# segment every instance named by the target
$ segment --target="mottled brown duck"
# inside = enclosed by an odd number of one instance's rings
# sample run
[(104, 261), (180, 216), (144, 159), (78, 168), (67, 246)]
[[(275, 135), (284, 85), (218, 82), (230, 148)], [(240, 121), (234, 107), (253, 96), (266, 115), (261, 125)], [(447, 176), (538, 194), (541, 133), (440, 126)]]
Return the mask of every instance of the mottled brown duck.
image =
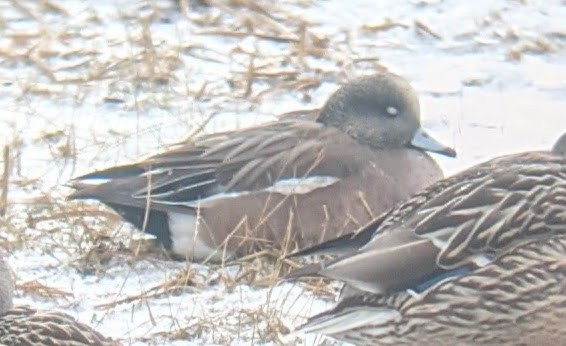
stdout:
[(566, 156), (566, 136), (562, 136), (550, 152), (527, 152), (497, 158), (435, 183), (370, 223), (351, 236), (345, 236), (304, 251), (299, 254), (334, 254), (337, 258), (307, 266), (291, 274), (290, 278), (305, 276), (320, 276), (340, 280), (346, 284), (336, 308), (313, 317), (296, 331), (323, 334), (358, 345), (560, 345), (566, 340)]
[(63, 313), (37, 310), (27, 306), (13, 306), (13, 296), (15, 288), (15, 282), (10, 267), (0, 255), (0, 345), (13, 346), (118, 346), (117, 342), (105, 337), (90, 327), (77, 321), (72, 317)]

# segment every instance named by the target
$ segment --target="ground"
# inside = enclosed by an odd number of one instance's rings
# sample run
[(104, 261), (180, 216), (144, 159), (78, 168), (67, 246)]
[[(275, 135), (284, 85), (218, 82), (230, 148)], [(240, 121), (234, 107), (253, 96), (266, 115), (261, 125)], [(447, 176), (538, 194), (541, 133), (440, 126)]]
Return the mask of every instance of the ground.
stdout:
[(2, 163), (8, 169), (0, 181), (0, 243), (16, 273), (18, 282), (16, 303), (64, 311), (127, 345), (226, 345), (333, 344), (331, 340), (316, 336), (286, 335), (289, 329), (332, 304), (334, 285), (277, 283), (282, 260), (270, 261), (267, 255), (224, 266), (203, 265), (174, 261), (149, 246), (147, 241), (110, 211), (95, 203), (66, 202), (65, 182), (75, 176), (119, 163), (134, 160), (189, 136), (251, 125), (291, 112), (316, 109), (342, 83), (355, 76), (386, 69), (406, 77), (420, 94), (423, 126), (459, 152), (456, 159), (436, 157), (447, 175), (503, 153), (549, 148), (566, 127), (566, 2), (561, 0), (393, 1), (288, 0), (275, 2), (244, 0), (221, 1), (61, 0), (0, 0), (0, 145), (5, 148)]

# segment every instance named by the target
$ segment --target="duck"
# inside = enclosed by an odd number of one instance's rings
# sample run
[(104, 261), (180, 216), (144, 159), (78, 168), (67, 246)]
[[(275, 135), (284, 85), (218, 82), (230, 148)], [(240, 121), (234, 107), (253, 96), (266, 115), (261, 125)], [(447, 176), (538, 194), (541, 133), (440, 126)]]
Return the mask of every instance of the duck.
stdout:
[(29, 306), (14, 306), (13, 301), (15, 286), (15, 281), (10, 267), (4, 258), (0, 255), (0, 345), (37, 346), (118, 346), (117, 342), (104, 336), (89, 326), (79, 322), (71, 316), (64, 313), (51, 311), (42, 311)]
[(427, 151), (453, 157), (456, 151), (431, 137), (420, 125), (420, 107), (416, 92), (404, 78), (388, 72), (354, 78), (331, 95), (314, 120), (299, 117), (266, 123), (238, 130), (205, 135), (178, 143), (157, 154), (136, 162), (89, 173), (73, 179), (68, 185), (75, 190), (67, 197), (71, 200), (97, 200), (113, 209), (131, 224), (151, 235), (175, 257), (200, 262), (223, 262), (270, 249), (286, 252), (311, 246), (353, 231), (405, 198), (443, 177), (442, 170)]
[(432, 184), (370, 222), (355, 232), (295, 253), (290, 256), (317, 256), (325, 259), (318, 263), (309, 264), (289, 274), (286, 280), (297, 280), (302, 277), (322, 277), (342, 281), (344, 285), (337, 304), (331, 309), (312, 317), (293, 332), (322, 334), (357, 345), (559, 345), (566, 341), (566, 156), (566, 133), (555, 144), (552, 150), (517, 153), (495, 158)]

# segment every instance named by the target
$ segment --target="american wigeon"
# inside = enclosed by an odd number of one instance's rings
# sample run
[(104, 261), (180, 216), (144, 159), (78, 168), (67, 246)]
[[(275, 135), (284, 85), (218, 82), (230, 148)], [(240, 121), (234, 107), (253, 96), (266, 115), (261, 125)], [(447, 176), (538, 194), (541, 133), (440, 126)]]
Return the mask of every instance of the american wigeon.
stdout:
[[(76, 190), (70, 199), (97, 199), (114, 209), (135, 226), (153, 235), (176, 255), (195, 260), (219, 260), (236, 257), (267, 247), (306, 247), (354, 230), (399, 201), (442, 177), (441, 169), (423, 150), (454, 156), (454, 151), (432, 139), (420, 127), (418, 98), (411, 86), (399, 76), (384, 73), (355, 79), (335, 92), (323, 107), (316, 121), (289, 119), (240, 130), (203, 136), (195, 141), (184, 142), (171, 149), (135, 164), (115, 167), (76, 178), (71, 184)], [(84, 185), (90, 179), (108, 179), (103, 183), (93, 186)]]
[(62, 346), (116, 346), (117, 343), (103, 336), (88, 326), (77, 321), (72, 317), (63, 313), (37, 310), (27, 306), (13, 306), (13, 296), (15, 285), (11, 269), (0, 254), (0, 345), (37, 346), (49, 346), (53, 345)]
[(303, 332), (321, 333), (358, 345), (562, 345), (566, 339), (566, 156), (566, 135), (558, 141), (552, 152), (529, 152), (497, 158), (435, 183), (371, 222), (353, 236), (345, 236), (311, 250), (304, 250), (303, 254), (340, 253), (337, 258), (304, 268), (289, 276), (321, 276), (343, 281), (346, 285), (340, 302), (334, 309), (315, 316), (298, 329)]

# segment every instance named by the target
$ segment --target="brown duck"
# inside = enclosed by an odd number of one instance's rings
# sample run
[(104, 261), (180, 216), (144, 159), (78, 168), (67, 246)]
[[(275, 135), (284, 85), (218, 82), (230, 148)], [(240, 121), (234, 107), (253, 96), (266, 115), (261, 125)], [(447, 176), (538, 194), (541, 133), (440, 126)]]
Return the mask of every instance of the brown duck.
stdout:
[(13, 306), (13, 297), (15, 285), (11, 269), (0, 254), (0, 345), (23, 346), (118, 346), (117, 342), (105, 337), (90, 327), (77, 321), (72, 317), (63, 313), (37, 310), (27, 306)]
[(346, 284), (339, 303), (335, 308), (312, 318), (297, 331), (323, 334), (358, 345), (560, 345), (566, 340), (566, 156), (566, 134), (555, 145), (551, 152), (530, 152), (500, 157), (473, 167), (452, 177), (437, 182), (373, 221), (352, 235), (345, 236), (303, 251), (299, 254), (335, 254), (338, 258), (303, 268), (289, 276), (322, 276), (342, 281)]
[[(202, 261), (237, 257), (270, 247), (281, 248), (304, 248), (353, 231), (396, 203), (442, 177), (442, 171), (423, 150), (454, 156), (454, 151), (436, 142), (420, 128), (418, 98), (409, 84), (399, 76), (383, 73), (355, 79), (341, 88), (330, 97), (315, 121), (293, 119), (270, 123), (246, 129), (203, 136), (194, 141), (183, 142), (164, 152), (137, 163), (98, 171), (75, 179), (71, 184), (76, 190), (70, 199), (96, 199), (109, 206), (137, 227), (153, 235), (177, 256)], [(105, 179), (103, 183), (87, 185), (92, 179)]]

